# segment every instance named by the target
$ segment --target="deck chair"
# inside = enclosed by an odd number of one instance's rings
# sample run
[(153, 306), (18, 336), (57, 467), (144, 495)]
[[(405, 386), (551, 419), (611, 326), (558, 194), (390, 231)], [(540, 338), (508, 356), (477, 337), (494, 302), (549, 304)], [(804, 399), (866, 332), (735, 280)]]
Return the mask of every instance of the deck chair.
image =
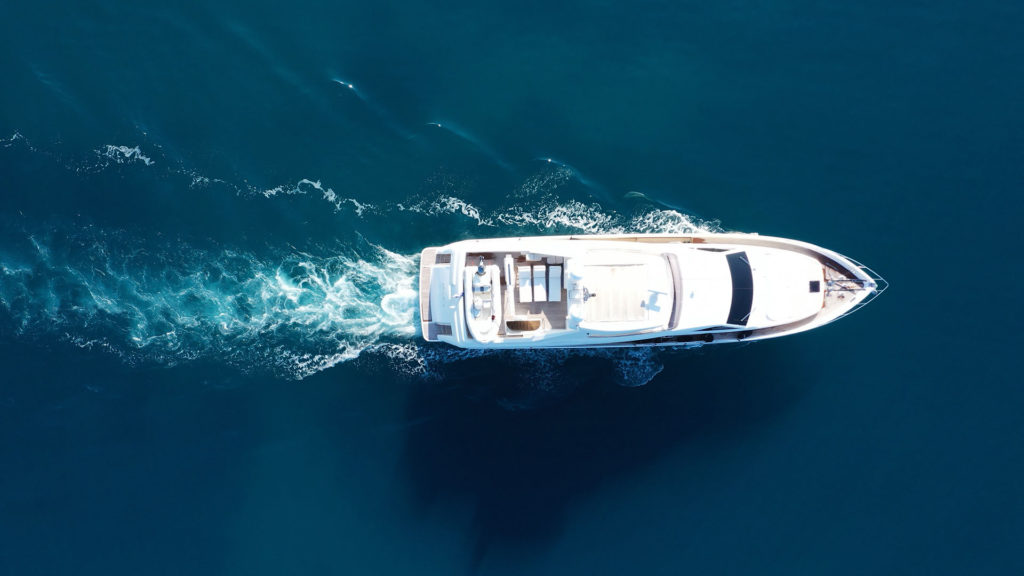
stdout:
[(520, 266), (518, 269), (519, 301), (525, 303), (533, 303), (533, 295), (531, 277), (531, 268), (528, 266)]
[(547, 300), (546, 269), (544, 265), (535, 265), (532, 267), (533, 273), (533, 296), (535, 301), (539, 302), (543, 302)]
[(553, 302), (558, 302), (561, 300), (562, 280), (562, 266), (558, 265), (553, 265), (548, 267), (548, 289), (547, 291), (548, 301)]

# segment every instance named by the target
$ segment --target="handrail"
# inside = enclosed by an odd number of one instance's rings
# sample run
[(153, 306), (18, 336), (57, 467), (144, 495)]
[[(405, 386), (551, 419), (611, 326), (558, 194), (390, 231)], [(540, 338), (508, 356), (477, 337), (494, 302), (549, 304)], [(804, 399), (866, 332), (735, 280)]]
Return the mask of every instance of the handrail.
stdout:
[(843, 256), (869, 277), (873, 283), (872, 287), (872, 292), (868, 294), (865, 298), (855, 305), (850, 311), (851, 312), (861, 308), (876, 298), (889, 287), (889, 283), (879, 274), (871, 268), (850, 257)]

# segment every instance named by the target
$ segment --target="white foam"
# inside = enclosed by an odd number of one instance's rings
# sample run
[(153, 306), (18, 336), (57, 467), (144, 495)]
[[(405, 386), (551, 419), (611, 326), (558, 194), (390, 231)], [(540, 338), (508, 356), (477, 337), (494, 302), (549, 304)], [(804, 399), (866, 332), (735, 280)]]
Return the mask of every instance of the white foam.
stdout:
[(192, 179), (188, 188), (206, 188), (213, 184), (220, 184), (231, 185), (224, 180), (217, 178), (212, 178), (202, 174), (195, 170), (182, 167), (178, 170), (182, 174)]
[(351, 204), (357, 216), (362, 216), (365, 212), (375, 210), (375, 205), (355, 199), (339, 196), (331, 187), (323, 185), (321, 181), (302, 178), (293, 185), (280, 185), (272, 188), (260, 190), (250, 186), (251, 191), (266, 198), (270, 198), (280, 195), (288, 196), (305, 195), (314, 192), (318, 192), (324, 200), (334, 206), (336, 212), (341, 211), (345, 204)]
[(633, 217), (629, 225), (630, 230), (643, 233), (680, 234), (708, 233), (721, 231), (718, 221), (707, 222), (699, 220), (693, 217), (674, 210), (667, 210), (659, 209), (646, 212)]
[(460, 214), (475, 221), (480, 226), (495, 226), (494, 221), (490, 218), (483, 217), (480, 210), (472, 204), (455, 196), (441, 195), (429, 200), (415, 200), (410, 203), (402, 203), (396, 204), (397, 210), (418, 213), (430, 216)]
[(573, 175), (571, 170), (563, 166), (554, 165), (551, 170), (544, 170), (528, 177), (519, 187), (516, 191), (515, 196), (522, 198), (535, 197), (541, 195), (549, 195), (572, 179)]
[(127, 164), (140, 162), (147, 166), (153, 165), (154, 161), (149, 157), (143, 154), (139, 146), (130, 147), (122, 145), (108, 145), (96, 150), (96, 154), (100, 156), (108, 159), (118, 164)]
[(663, 371), (664, 366), (657, 357), (657, 351), (652, 348), (635, 348), (619, 351), (614, 359), (614, 364), (622, 385), (632, 387), (642, 386), (648, 384), (659, 374)]
[(17, 131), (15, 131), (10, 138), (5, 139), (0, 137), (0, 142), (5, 148), (11, 146), (19, 140), (24, 140), (24, 137)]
[(604, 212), (598, 204), (586, 204), (574, 200), (558, 202), (547, 202), (537, 205), (531, 210), (521, 206), (513, 206), (494, 216), (495, 220), (504, 224), (517, 227), (532, 227), (544, 231), (568, 230), (587, 233), (613, 233), (622, 231), (621, 227), (615, 225), (615, 215)]
[(370, 204), (364, 203), (352, 198), (348, 198), (343, 201), (353, 204), (355, 208), (355, 214), (360, 217), (363, 216), (366, 211), (374, 209), (374, 206)]
[(399, 343), (389, 342), (375, 345), (366, 351), (372, 354), (385, 359), (391, 370), (413, 376), (423, 376), (427, 374), (428, 366), (426, 358), (422, 355), (420, 346), (416, 343), (409, 342)]
[(290, 378), (301, 378), (353, 358), (385, 338), (408, 338), (416, 335), (416, 260), (367, 244), (355, 255), (352, 248), (331, 250), (323, 256), (292, 252), (269, 258), (232, 250), (205, 250), (186, 245), (142, 243), (115, 232), (54, 229), (25, 236), (20, 253), (0, 255), (0, 304), (22, 334), (58, 334), (76, 346), (106, 349), (135, 363), (175, 364), (202, 358), (218, 359), (244, 369), (269, 370)]
[(599, 190), (603, 188), (603, 187), (586, 178), (573, 166), (565, 162), (549, 157), (545, 157), (543, 158), (537, 158), (534, 160), (540, 160), (549, 165), (559, 167), (572, 178), (574, 178), (581, 184), (592, 189)]
[(556, 196), (555, 191), (576, 176), (565, 164), (553, 161), (543, 169), (526, 179), (510, 196), (511, 203), (488, 212), (464, 199), (448, 193), (442, 193), (432, 197), (414, 197), (393, 205), (396, 210), (417, 213), (427, 217), (457, 214), (464, 216), (480, 227), (498, 228), (500, 233), (510, 235), (572, 233), (605, 234), (628, 233), (646, 233), (679, 234), (721, 231), (718, 222), (706, 222), (674, 210), (649, 208), (639, 213), (627, 215), (608, 209), (596, 202)]

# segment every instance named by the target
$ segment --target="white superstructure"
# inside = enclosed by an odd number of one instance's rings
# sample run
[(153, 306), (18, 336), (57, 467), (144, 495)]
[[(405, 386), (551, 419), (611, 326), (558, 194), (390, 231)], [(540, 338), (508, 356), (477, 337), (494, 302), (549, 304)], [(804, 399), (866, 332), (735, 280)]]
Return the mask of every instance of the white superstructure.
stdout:
[(422, 251), (419, 297), (423, 338), (469, 348), (496, 348), (638, 346), (747, 341), (791, 334), (826, 324), (854, 310), (885, 289), (885, 281), (863, 265), (832, 251), (799, 241), (745, 234), (698, 234), (690, 235), (600, 235), (508, 238), (468, 240)]

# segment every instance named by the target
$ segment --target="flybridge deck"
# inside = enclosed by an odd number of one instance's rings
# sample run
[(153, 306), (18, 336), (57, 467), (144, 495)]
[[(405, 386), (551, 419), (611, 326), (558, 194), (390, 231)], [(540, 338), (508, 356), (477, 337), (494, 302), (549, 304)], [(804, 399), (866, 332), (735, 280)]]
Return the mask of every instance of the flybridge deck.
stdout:
[(741, 234), (708, 234), (680, 236), (650, 235), (566, 236), (470, 240), (424, 250), (421, 256), (420, 311), (422, 332), (425, 340), (446, 342), (462, 347), (501, 348), (625, 346), (723, 342), (776, 337), (826, 324), (862, 305), (886, 288), (883, 280), (867, 268), (832, 251), (798, 241)]

